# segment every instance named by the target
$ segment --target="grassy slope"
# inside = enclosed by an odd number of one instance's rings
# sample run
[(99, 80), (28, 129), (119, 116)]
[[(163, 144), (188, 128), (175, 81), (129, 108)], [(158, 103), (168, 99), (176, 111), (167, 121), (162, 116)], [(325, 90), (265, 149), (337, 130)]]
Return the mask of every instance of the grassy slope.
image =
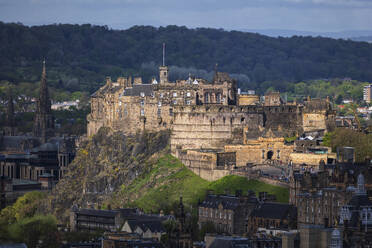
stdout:
[(255, 180), (247, 180), (246, 178), (237, 176), (227, 176), (218, 180), (213, 182), (209, 182), (196, 175), (185, 167), (179, 160), (168, 154), (161, 157), (149, 171), (138, 178), (132, 184), (122, 187), (121, 193), (127, 197), (132, 195), (131, 199), (137, 199), (130, 203), (143, 209), (147, 212), (162, 209), (168, 209), (171, 205), (176, 203), (182, 194), (184, 201), (187, 205), (195, 205), (199, 199), (203, 199), (207, 190), (211, 189), (218, 193), (222, 193), (227, 189), (234, 193), (238, 188), (246, 192), (250, 189), (256, 192), (266, 191), (271, 194), (275, 194), (279, 202), (288, 202), (289, 193), (287, 189), (280, 187), (274, 186)]

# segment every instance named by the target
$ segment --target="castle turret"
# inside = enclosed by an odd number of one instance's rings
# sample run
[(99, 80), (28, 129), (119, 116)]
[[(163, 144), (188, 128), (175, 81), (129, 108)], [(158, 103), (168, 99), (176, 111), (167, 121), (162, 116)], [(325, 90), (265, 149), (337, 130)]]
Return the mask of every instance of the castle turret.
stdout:
[(51, 111), (51, 99), (50, 101), (46, 77), (46, 72), (45, 59), (43, 62), (43, 67), (41, 81), (40, 86), (39, 97), (37, 101), (37, 105), (35, 113), (34, 123), (34, 127), (33, 132), (35, 137), (41, 137), (42, 142), (46, 142), (48, 138), (52, 137), (54, 134), (54, 118)]

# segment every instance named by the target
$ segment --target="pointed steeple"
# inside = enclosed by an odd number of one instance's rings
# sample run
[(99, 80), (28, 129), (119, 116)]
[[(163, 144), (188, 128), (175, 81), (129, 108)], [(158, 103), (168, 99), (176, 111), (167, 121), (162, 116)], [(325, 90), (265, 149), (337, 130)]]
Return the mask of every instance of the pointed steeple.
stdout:
[(15, 134), (15, 125), (14, 112), (13, 93), (11, 88), (10, 87), (8, 94), (8, 99), (6, 117), (6, 124), (7, 134), (11, 136), (14, 136)]
[(51, 101), (50, 101), (48, 89), (46, 77), (46, 67), (45, 58), (43, 62), (43, 67), (42, 71), (40, 87), (39, 98), (39, 107), (38, 111), (39, 111), (42, 113), (50, 113), (51, 111)]
[(54, 119), (51, 113), (51, 101), (49, 97), (46, 75), (46, 64), (44, 58), (41, 79), (39, 92), (39, 96), (35, 113), (34, 126), (34, 136), (41, 137), (43, 142), (46, 142), (48, 138), (54, 135)]

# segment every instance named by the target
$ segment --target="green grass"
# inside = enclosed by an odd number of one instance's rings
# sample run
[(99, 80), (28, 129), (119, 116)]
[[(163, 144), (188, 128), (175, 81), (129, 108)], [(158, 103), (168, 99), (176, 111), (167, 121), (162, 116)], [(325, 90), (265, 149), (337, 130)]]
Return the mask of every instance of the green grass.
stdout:
[(258, 194), (258, 192), (266, 191), (270, 194), (275, 194), (279, 202), (288, 202), (289, 194), (288, 189), (281, 187), (271, 185), (255, 180), (247, 180), (246, 178), (238, 176), (227, 176), (213, 182), (209, 182), (201, 178), (188, 169), (176, 158), (168, 154), (159, 159), (149, 172), (145, 173), (131, 184), (127, 186), (122, 187), (122, 194), (129, 196), (134, 199), (131, 204), (140, 208), (147, 212), (156, 211), (162, 209), (166, 211), (172, 209), (178, 202), (181, 195), (185, 204), (195, 206), (200, 198), (202, 201), (208, 189), (212, 190), (216, 193), (224, 193), (226, 189), (233, 194), (237, 190), (242, 190), (245, 195), (248, 190), (252, 190)]

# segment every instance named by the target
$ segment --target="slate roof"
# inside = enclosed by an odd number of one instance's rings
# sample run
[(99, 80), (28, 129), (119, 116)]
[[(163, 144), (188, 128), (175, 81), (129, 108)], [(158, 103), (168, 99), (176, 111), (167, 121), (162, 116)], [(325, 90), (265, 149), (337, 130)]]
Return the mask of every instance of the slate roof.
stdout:
[[(203, 202), (199, 205), (201, 207), (217, 209), (220, 203), (223, 207), (225, 209), (236, 209), (237, 207), (241, 205), (240, 202), (240, 198), (235, 196), (225, 195), (207, 195), (207, 196)], [(257, 203), (257, 198), (253, 197), (248, 200), (252, 203)]]
[(372, 202), (369, 199), (367, 195), (357, 195), (357, 194), (352, 197), (353, 198), (349, 201), (348, 205), (351, 205), (353, 208), (358, 209), (361, 207), (359, 206), (372, 206)]
[(165, 228), (163, 227), (162, 222), (160, 219), (147, 219), (144, 220), (129, 220), (127, 221), (129, 226), (130, 226), (133, 231), (137, 228), (135, 227), (140, 227), (145, 233), (148, 229), (149, 230), (154, 233), (154, 232), (158, 232), (162, 233), (165, 232)]
[(56, 144), (50, 143), (45, 143), (40, 146), (32, 149), (32, 152), (47, 151), (51, 152), (52, 151), (58, 151), (58, 146)]
[(89, 209), (80, 209), (76, 212), (78, 212), (78, 214), (85, 215), (95, 216), (104, 217), (114, 217), (120, 212), (117, 210), (107, 210)]
[(256, 247), (256, 243), (263, 245), (267, 242), (281, 242), (281, 238), (275, 237), (254, 238), (232, 237), (234, 236), (223, 236), (221, 237), (216, 237), (210, 246), (210, 248), (251, 248)]
[(27, 245), (23, 243), (6, 243), (4, 244), (0, 244), (0, 248), (27, 248)]
[(111, 210), (107, 210), (91, 209), (80, 209), (74, 208), (71, 210), (78, 213), (78, 214), (94, 216), (107, 217), (114, 217), (118, 214), (120, 213), (123, 218), (130, 217), (128, 216), (135, 215), (137, 212), (137, 210), (133, 208), (127, 208)]
[(153, 85), (151, 84), (136, 84), (131, 87), (125, 89), (123, 93), (124, 96), (140, 96), (141, 92), (143, 92), (145, 96), (152, 96), (153, 94)]
[(250, 215), (252, 217), (256, 217), (272, 219), (285, 219), (288, 215), (289, 214), (293, 214), (296, 212), (296, 208), (293, 206), (288, 204), (276, 203), (271, 203), (267, 202), (267, 203), (260, 204), (257, 208), (252, 211)]

